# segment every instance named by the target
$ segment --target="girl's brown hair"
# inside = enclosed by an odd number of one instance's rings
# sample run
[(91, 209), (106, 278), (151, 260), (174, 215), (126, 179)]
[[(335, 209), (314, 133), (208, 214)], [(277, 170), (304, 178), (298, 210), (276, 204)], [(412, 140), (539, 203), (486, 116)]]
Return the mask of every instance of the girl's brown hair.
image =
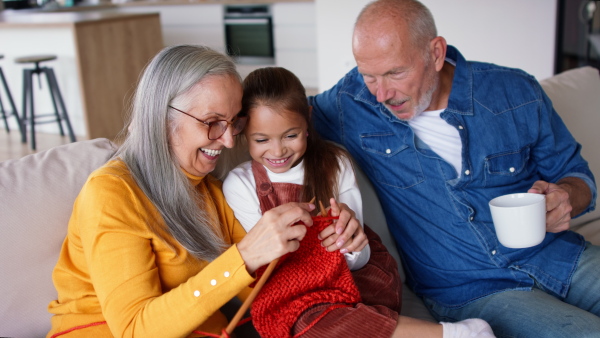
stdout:
[(306, 95), (305, 88), (297, 77), (287, 69), (279, 67), (267, 67), (255, 70), (246, 77), (243, 83), (244, 92), (242, 102), (242, 113), (248, 114), (251, 109), (261, 106), (266, 106), (282, 114), (286, 111), (296, 112), (306, 120), (308, 128), (307, 147), (303, 158), (305, 171), (304, 178), (304, 186), (301, 201), (307, 202), (315, 197), (317, 203), (322, 202), (325, 206), (329, 205), (329, 199), (333, 197), (338, 198), (338, 189), (337, 178), (341, 169), (338, 157), (344, 156), (348, 157), (345, 150), (320, 138), (311, 123), (311, 112)]

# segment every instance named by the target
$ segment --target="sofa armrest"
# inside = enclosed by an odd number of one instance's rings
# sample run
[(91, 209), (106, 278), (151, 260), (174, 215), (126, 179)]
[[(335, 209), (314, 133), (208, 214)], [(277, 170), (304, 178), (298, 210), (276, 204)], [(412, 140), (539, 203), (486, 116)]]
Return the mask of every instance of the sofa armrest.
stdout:
[(68, 144), (18, 159), (0, 162), (0, 195), (3, 199), (0, 203), (0, 257), (0, 316), (1, 320), (0, 337), (44, 337), (50, 328), (50, 315), (47, 310), (48, 303), (57, 297), (51, 278), (52, 271), (56, 263), (66, 232), (74, 201), (89, 174), (106, 162), (116, 149), (108, 139), (97, 139)]
[[(571, 133), (582, 146), (581, 155), (588, 161), (589, 166), (595, 177), (597, 184), (600, 177), (600, 139), (597, 134), (600, 123), (600, 77), (598, 69), (587, 66), (566, 71), (539, 82), (552, 102), (555, 109)], [(574, 228), (591, 220), (600, 218), (600, 208), (596, 208), (596, 210), (578, 217), (571, 222)]]

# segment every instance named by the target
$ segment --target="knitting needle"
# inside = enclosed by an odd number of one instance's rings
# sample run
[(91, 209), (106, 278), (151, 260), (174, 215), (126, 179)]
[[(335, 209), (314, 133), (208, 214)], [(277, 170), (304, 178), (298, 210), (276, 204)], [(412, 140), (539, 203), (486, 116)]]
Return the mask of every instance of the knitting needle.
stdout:
[(327, 212), (324, 206), (320, 200), (319, 203), (319, 204), (321, 215), (322, 216), (324, 217), (327, 216)]
[(236, 314), (232, 319), (222, 335), (221, 334), (221, 338), (225, 338), (233, 332), (238, 323), (246, 312), (250, 305), (256, 297), (260, 290), (266, 282), (276, 265), (280, 258), (277, 258), (270, 263), (250, 294), (238, 310)]

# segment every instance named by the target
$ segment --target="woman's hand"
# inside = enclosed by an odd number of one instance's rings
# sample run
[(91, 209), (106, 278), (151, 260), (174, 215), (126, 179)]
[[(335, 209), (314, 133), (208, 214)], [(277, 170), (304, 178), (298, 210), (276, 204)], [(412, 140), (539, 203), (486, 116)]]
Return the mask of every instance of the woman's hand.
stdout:
[(246, 265), (247, 270), (251, 274), (255, 272), (258, 268), (289, 252), (295, 251), (299, 248), (300, 242), (304, 237), (306, 233), (306, 228), (303, 224), (293, 225), (301, 221), (307, 226), (312, 226), (312, 219), (309, 213), (316, 208), (314, 204), (304, 203), (289, 203), (277, 207), (270, 210), (265, 213), (258, 222), (237, 245), (239, 251)]
[(355, 251), (360, 251), (368, 244), (368, 240), (365, 234), (362, 226), (356, 217), (354, 211), (349, 208), (346, 204), (342, 203), (338, 204), (333, 197), (330, 199), (331, 211), (331, 216), (339, 216), (339, 219), (335, 220), (333, 224), (324, 229), (319, 235), (319, 238), (322, 239), (322, 245), (326, 247), (328, 251), (334, 251), (340, 249), (340, 252), (345, 253)]

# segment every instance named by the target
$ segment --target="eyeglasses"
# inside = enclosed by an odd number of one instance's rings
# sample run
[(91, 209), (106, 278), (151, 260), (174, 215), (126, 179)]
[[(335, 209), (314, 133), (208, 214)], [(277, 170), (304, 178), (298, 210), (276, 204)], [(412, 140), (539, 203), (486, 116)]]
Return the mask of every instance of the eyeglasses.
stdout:
[(168, 107), (193, 118), (199, 122), (209, 127), (208, 136), (209, 140), (215, 140), (221, 137), (226, 131), (230, 124), (232, 127), (232, 135), (234, 136), (240, 134), (243, 130), (246, 124), (248, 117), (246, 116), (237, 116), (234, 120), (230, 122), (225, 120), (218, 120), (209, 122), (203, 121), (183, 111), (173, 107), (169, 105)]

